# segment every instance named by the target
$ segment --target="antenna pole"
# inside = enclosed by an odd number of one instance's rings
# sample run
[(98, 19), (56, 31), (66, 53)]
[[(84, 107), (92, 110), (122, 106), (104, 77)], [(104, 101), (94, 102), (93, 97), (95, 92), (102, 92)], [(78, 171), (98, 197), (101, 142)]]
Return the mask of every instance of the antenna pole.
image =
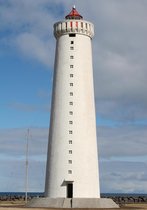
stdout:
[(26, 173), (25, 188), (25, 203), (27, 203), (28, 197), (28, 157), (29, 143), (29, 136), (30, 132), (28, 128), (27, 132), (26, 143)]

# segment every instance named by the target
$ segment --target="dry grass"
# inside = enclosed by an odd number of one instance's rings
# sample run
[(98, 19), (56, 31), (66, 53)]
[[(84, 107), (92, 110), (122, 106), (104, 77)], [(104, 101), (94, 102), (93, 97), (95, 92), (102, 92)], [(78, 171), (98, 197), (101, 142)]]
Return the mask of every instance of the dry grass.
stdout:
[(0, 210), (2, 206), (3, 207), (10, 207), (13, 206), (11, 207), (24, 206), (25, 205), (25, 201), (23, 200), (19, 200), (15, 201), (0, 201)]
[[(44, 208), (32, 208), (18, 207), (0, 207), (0, 210), (26, 210), (24, 209), (29, 210), (65, 210), (65, 209), (60, 209), (62, 208), (58, 209)], [(147, 208), (135, 207), (123, 207), (125, 208), (120, 208), (120, 210), (134, 210), (147, 209)], [(73, 210), (118, 210), (114, 208), (112, 209), (113, 208), (109, 209), (104, 208), (102, 209), (85, 209), (81, 208), (83, 209), (73, 209), (71, 210)], [(66, 209), (68, 210), (72, 209)]]
[(133, 204), (125, 204), (125, 206), (123, 207), (130, 208), (134, 208), (143, 209), (147, 209), (147, 203), (135, 203)]

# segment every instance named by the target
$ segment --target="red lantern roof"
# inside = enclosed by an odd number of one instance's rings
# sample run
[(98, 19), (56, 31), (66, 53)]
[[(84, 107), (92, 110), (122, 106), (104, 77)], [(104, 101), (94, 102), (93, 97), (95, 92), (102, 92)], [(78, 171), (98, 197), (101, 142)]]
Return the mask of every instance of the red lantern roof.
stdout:
[(72, 11), (64, 18), (69, 19), (83, 19), (83, 18), (78, 12), (75, 7), (75, 5), (72, 9)]

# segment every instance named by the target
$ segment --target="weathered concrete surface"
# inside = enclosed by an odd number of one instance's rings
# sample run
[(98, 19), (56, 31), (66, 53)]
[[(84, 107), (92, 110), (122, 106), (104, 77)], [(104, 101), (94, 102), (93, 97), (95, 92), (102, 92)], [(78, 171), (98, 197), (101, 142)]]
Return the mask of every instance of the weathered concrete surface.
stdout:
[(34, 198), (25, 206), (30, 207), (40, 207), (38, 208), (42, 207), (57, 208), (70, 208), (71, 204), (70, 205), (71, 199), (60, 198), (54, 199), (56, 198)]
[(73, 208), (118, 208), (118, 206), (112, 199), (102, 198), (99, 199), (99, 198), (73, 198), (72, 205)]
[(53, 208), (119, 208), (119, 207), (112, 199), (102, 198), (75, 198), (71, 199), (65, 198), (33, 198), (27, 205), (27, 207), (35, 207), (40, 208), (44, 207)]

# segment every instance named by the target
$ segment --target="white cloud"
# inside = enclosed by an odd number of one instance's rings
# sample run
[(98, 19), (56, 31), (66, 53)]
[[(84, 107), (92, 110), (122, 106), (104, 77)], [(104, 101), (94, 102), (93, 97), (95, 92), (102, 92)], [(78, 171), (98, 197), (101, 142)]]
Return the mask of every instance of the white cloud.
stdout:
[[(124, 127), (120, 128), (98, 127), (98, 141), (100, 164), (100, 172), (101, 188), (101, 192), (142, 192), (146, 192), (146, 179), (147, 169), (146, 171), (147, 160), (146, 153), (147, 155), (146, 142), (146, 127), (142, 128)], [(27, 129), (24, 128), (20, 129), (0, 129), (0, 139), (1, 144), (0, 151), (0, 163), (1, 167), (0, 180), (0, 184), (4, 190), (10, 190), (9, 184), (4, 186), (3, 182), (7, 180), (7, 183), (13, 182), (16, 191), (24, 191), (26, 149), (26, 145)], [(44, 191), (45, 172), (46, 160), (47, 155), (48, 133), (48, 128), (30, 128), (29, 143), (29, 189), (32, 191)], [(15, 189), (12, 186), (11, 190), (13, 191)], [(34, 180), (34, 176), (36, 177)]]
[(49, 1), (45, 0), (41, 1), (40, 0), (34, 1), (20, 1), (16, 0), (12, 1), (7, 0), (2, 2), (1, 13), (0, 15), (1, 19), (0, 27), (1, 26), (0, 32), (1, 30), (5, 36), (1, 38), (1, 43), (13, 48), (14, 52), (16, 50), (21, 52), (23, 57), (29, 58), (48, 66), (53, 66), (54, 49), (53, 40), (53, 25), (55, 18), (55, 13), (54, 13), (56, 5), (55, 3), (51, 3), (52, 7), (46, 7), (49, 5)]
[(101, 191), (103, 192), (112, 193), (110, 192), (123, 193), (136, 193), (134, 192), (142, 193), (146, 193), (146, 189), (147, 185), (146, 179), (143, 178), (146, 177), (147, 173), (146, 167), (146, 163), (142, 162), (134, 162), (134, 163), (126, 161), (103, 161), (105, 162), (100, 162), (100, 168), (101, 174), (100, 172), (101, 187)]
[[(44, 103), (43, 105), (33, 104), (22, 103), (14, 102), (10, 103), (12, 104), (8, 104), (8, 107), (14, 110), (15, 110), (28, 113), (31, 112), (29, 113), (35, 112), (37, 113), (38, 111), (45, 112), (50, 112), (50, 106), (47, 102), (46, 104)], [(43, 95), (41, 96), (40, 94), (39, 97), (43, 97)], [(42, 94), (44, 93), (39, 93)]]
[[(26, 55), (32, 59), (36, 59), (40, 62), (44, 64), (49, 66), (51, 58), (51, 55), (52, 57), (51, 53), (53, 50), (49, 48), (49, 45), (41, 40), (36, 36), (32, 34), (26, 33), (24, 33), (20, 35), (16, 38), (16, 43), (20, 51), (25, 55)], [(51, 54), (50, 59), (49, 56)]]
[(115, 158), (116, 160), (121, 158), (125, 159), (126, 156), (129, 160), (129, 157), (134, 157), (135, 161), (136, 160), (140, 157), (146, 156), (147, 152), (146, 142), (147, 132), (146, 126), (135, 126), (127, 125), (129, 126), (109, 127), (98, 127), (98, 143), (100, 147), (99, 146), (100, 157), (108, 159)]
[[(147, 102), (146, 92), (147, 86), (146, 79), (146, 70), (147, 62), (145, 58), (147, 51), (146, 38), (147, 34), (146, 13), (147, 4), (146, 1), (113, 1), (101, 1), (97, 2), (98, 7), (92, 8), (93, 12), (92, 17), (95, 23), (96, 35), (94, 42), (94, 67), (95, 89), (97, 104), (97, 111), (99, 115), (104, 118), (109, 119), (128, 122), (147, 118), (146, 112)], [(97, 13), (96, 13), (96, 9), (98, 9)], [(96, 15), (97, 15), (97, 22), (96, 19)]]
[[(1, 191), (8, 191), (16, 192), (14, 191), (20, 192), (25, 191), (25, 181), (26, 153), (27, 129), (23, 128), (22, 129), (0, 129), (0, 141), (1, 145), (0, 150), (0, 164), (1, 168), (0, 177), (0, 181)], [(47, 152), (48, 136), (48, 128), (31, 128), (29, 137), (28, 135), (29, 141), (29, 151), (28, 155), (29, 165), (29, 191), (35, 192), (43, 191), (44, 189), (45, 172)]]
[[(1, 156), (6, 157), (10, 155), (11, 156), (18, 158), (25, 158), (26, 150), (26, 143), (27, 133), (27, 129), (23, 128), (18, 128), (20, 129), (15, 128), (17, 129), (0, 129), (0, 140), (1, 144), (0, 151)], [(30, 156), (39, 155), (45, 154), (44, 153), (45, 150), (46, 152), (47, 145), (48, 133), (48, 129), (46, 128), (30, 128), (29, 142), (30, 152)]]
[[(19, 160), (0, 160), (1, 171), (0, 176), (0, 180), (1, 192), (25, 192), (26, 172), (26, 165), (24, 160), (21, 160), (17, 159)], [(29, 160), (28, 177), (29, 178), (28, 189), (29, 192), (43, 192), (44, 190), (45, 171), (46, 165), (45, 161), (33, 161), (33, 162)]]

